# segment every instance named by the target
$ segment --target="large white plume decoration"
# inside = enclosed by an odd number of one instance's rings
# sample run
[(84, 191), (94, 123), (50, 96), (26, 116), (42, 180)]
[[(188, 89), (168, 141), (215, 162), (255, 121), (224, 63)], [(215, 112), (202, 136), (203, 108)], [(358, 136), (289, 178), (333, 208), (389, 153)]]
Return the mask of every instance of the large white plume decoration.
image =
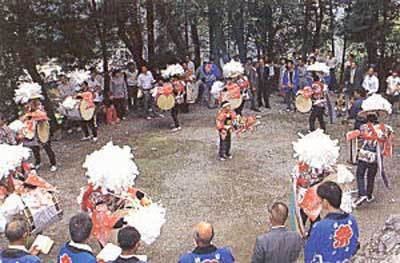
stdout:
[(90, 73), (89, 71), (81, 70), (76, 70), (74, 71), (69, 73), (68, 76), (70, 80), (70, 82), (73, 87), (77, 87), (81, 85), (84, 81), (87, 81), (90, 77)]
[(223, 73), (224, 77), (230, 78), (232, 77), (236, 77), (240, 75), (244, 74), (244, 69), (243, 65), (239, 62), (232, 60), (231, 61), (224, 65), (223, 68)]
[(134, 161), (134, 156), (129, 146), (120, 147), (109, 142), (99, 150), (96, 151), (87, 156), (83, 166), (86, 170), (86, 175), (88, 178), (88, 182), (93, 184), (96, 187), (100, 187), (104, 190), (110, 190), (119, 193), (127, 190), (131, 186), (135, 184), (135, 180), (139, 173), (138, 169)]
[(183, 76), (185, 72), (183, 68), (180, 64), (176, 64), (174, 65), (168, 65), (167, 68), (161, 71), (161, 74), (164, 79), (167, 79), (171, 77), (178, 76)]
[(74, 97), (69, 96), (62, 102), (62, 106), (66, 109), (70, 110), (74, 109), (79, 102), (79, 100), (72, 98)]
[(167, 210), (159, 204), (153, 203), (149, 206), (143, 207), (139, 207), (138, 210), (132, 211), (129, 215), (124, 218), (128, 225), (135, 227), (139, 232), (141, 236), (142, 241), (146, 243), (147, 245), (151, 245), (160, 235), (161, 229), (166, 221), (165, 215)]
[(14, 99), (16, 103), (20, 103), (22, 104), (26, 103), (31, 99), (37, 98), (41, 99), (43, 98), (42, 93), (42, 88), (38, 83), (30, 82), (22, 82), (15, 91), (15, 95)]
[(5, 176), (6, 176), (11, 172), (9, 171), (14, 171), (16, 168), (21, 166), (22, 161), (27, 160), (30, 156), (30, 149), (22, 146), (23, 145), (14, 145), (0, 144), (0, 179), (1, 179)]
[(211, 94), (214, 96), (218, 96), (223, 89), (224, 89), (225, 85), (225, 83), (221, 81), (215, 81), (212, 86), (211, 89)]
[(343, 184), (350, 183), (354, 181), (354, 176), (350, 170), (344, 165), (339, 164), (338, 166), (337, 164), (337, 183), (339, 184)]
[(392, 112), (392, 107), (391, 103), (379, 94), (374, 94), (372, 95), (363, 101), (362, 106), (362, 110), (365, 111), (378, 111), (382, 110), (388, 112), (386, 113), (391, 114)]
[(332, 167), (336, 163), (339, 156), (339, 151), (338, 140), (333, 140), (320, 129), (319, 129), (304, 136), (297, 141), (298, 142), (293, 142), (294, 153), (294, 157), (298, 159), (298, 160), (307, 164), (312, 168), (319, 169), (326, 169)]
[(18, 133), (25, 127), (25, 125), (21, 120), (17, 119), (15, 120), (8, 125), (8, 126), (13, 132)]

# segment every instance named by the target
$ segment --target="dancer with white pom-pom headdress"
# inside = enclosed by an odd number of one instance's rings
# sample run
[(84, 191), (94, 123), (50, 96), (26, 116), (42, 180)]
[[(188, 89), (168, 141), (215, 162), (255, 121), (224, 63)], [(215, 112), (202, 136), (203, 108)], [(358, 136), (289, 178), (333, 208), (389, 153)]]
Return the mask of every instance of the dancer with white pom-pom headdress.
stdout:
[(103, 247), (112, 239), (115, 228), (120, 228), (126, 224), (133, 226), (139, 231), (142, 236), (142, 240), (147, 244), (152, 244), (160, 234), (161, 228), (165, 221), (165, 210), (161, 205), (152, 202), (148, 196), (143, 192), (134, 187), (136, 177), (140, 174), (133, 158), (131, 148), (127, 146), (121, 147), (114, 145), (111, 141), (99, 150), (87, 156), (83, 166), (86, 170), (86, 174), (88, 181), (87, 189), (83, 189), (82, 193), (78, 200), (82, 210), (90, 213), (94, 224), (93, 233)]
[[(352, 131), (347, 134), (347, 140), (352, 140), (355, 138), (360, 138), (362, 145), (358, 153), (357, 160), (357, 182), (359, 198), (354, 203), (354, 207), (357, 207), (366, 202), (370, 203), (375, 199), (373, 195), (375, 177), (378, 172), (381, 176), (386, 187), (389, 187), (388, 177), (386, 176), (383, 164), (383, 157), (392, 157), (393, 128), (379, 121), (379, 118), (383, 118), (391, 114), (392, 110), (391, 104), (379, 94), (374, 94), (364, 100), (361, 106), (362, 110), (358, 115), (367, 119), (367, 123), (362, 125), (359, 130)], [(367, 182), (365, 185), (365, 176)]]
[(292, 173), (293, 193), (291, 200), (291, 227), (297, 230), (302, 236), (307, 236), (306, 226), (306, 222), (310, 220), (310, 229), (316, 221), (320, 221), (321, 204), (317, 194), (317, 189), (320, 184), (325, 181), (333, 181), (339, 184), (343, 191), (341, 210), (347, 213), (351, 212), (351, 188), (350, 184), (355, 178), (345, 166), (337, 164), (339, 152), (338, 140), (333, 140), (320, 129), (315, 131), (301, 137), (298, 141), (293, 143), (294, 155), (297, 161)]
[(21, 83), (15, 93), (15, 99), (16, 103), (22, 104), (24, 108), (24, 114), (21, 118), (21, 120), (24, 124), (24, 126), (20, 131), (19, 137), (22, 139), (24, 146), (29, 147), (34, 153), (36, 169), (39, 169), (41, 165), (41, 160), (40, 149), (43, 148), (46, 152), (49, 158), (51, 168), (50, 169), (53, 173), (57, 170), (55, 154), (51, 147), (49, 118), (40, 100), (43, 99), (42, 92), (42, 87), (37, 83)]

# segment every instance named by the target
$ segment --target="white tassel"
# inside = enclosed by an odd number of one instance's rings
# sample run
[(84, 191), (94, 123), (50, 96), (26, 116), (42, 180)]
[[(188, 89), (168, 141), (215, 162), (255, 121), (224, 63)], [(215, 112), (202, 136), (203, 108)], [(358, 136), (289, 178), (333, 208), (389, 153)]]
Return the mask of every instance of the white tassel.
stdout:
[(22, 161), (27, 160), (30, 156), (30, 149), (22, 146), (23, 145), (19, 145), (13, 146), (15, 145), (0, 144), (0, 179), (1, 179), (5, 176), (6, 176), (11, 172), (9, 171), (14, 171), (16, 168), (21, 166)]

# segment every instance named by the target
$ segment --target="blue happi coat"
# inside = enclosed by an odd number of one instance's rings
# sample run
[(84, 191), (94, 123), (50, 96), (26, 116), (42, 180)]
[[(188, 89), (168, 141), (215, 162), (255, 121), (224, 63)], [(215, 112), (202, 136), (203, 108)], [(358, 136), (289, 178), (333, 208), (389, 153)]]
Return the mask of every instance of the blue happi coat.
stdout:
[(357, 222), (353, 216), (345, 213), (331, 213), (326, 216), (326, 218), (314, 224), (312, 228), (311, 233), (306, 243), (304, 251), (305, 263), (333, 263), (344, 262), (350, 259), (356, 252), (358, 248), (358, 244), (359, 232)]
[(193, 252), (188, 253), (184, 255), (179, 259), (178, 263), (206, 263), (204, 262), (211, 263), (231, 263), (235, 262), (235, 261), (230, 249), (225, 247), (221, 248), (216, 248), (215, 246), (211, 245), (210, 246), (201, 248), (201, 247), (196, 248)]
[(22, 250), (14, 249), (5, 249), (0, 252), (0, 262), (3, 263), (40, 263), (42, 262), (39, 257), (31, 255), (28, 253)]
[(64, 244), (59, 253), (57, 260), (58, 263), (84, 263), (82, 262), (89, 263), (95, 263), (97, 262), (95, 256), (89, 251), (77, 248), (69, 245), (68, 241), (67, 243)]

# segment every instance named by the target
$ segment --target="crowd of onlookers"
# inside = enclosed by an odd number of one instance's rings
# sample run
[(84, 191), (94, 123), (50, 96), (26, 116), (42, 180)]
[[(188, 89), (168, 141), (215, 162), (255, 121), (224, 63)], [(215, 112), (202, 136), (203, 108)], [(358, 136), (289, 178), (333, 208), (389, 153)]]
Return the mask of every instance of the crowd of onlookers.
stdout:
[[(284, 263), (296, 262), (304, 254), (305, 262), (343, 262), (350, 259), (357, 251), (359, 246), (358, 239), (358, 228), (354, 217), (341, 211), (340, 209), (342, 194), (342, 189), (334, 182), (325, 182), (318, 187), (317, 193), (321, 201), (324, 218), (311, 226), (305, 237), (300, 236), (298, 232), (288, 230), (286, 225), (289, 214), (289, 208), (285, 203), (279, 202), (273, 203), (268, 210), (268, 216), (271, 227), (266, 233), (261, 233), (256, 239), (251, 259), (252, 263)], [(97, 257), (89, 242), (93, 228), (93, 224), (90, 215), (83, 213), (79, 213), (71, 218), (69, 224), (70, 240), (61, 245), (56, 262), (61, 263), (86, 263), (105, 262), (102, 258)], [(234, 251), (227, 247), (217, 247), (212, 243), (214, 236), (218, 233), (209, 222), (201, 222), (195, 226), (193, 238), (196, 246), (192, 251), (182, 254), (177, 262), (182, 263), (215, 262), (222, 262), (226, 263), (235, 262)], [(29, 238), (30, 227), (24, 218), (17, 218), (6, 224), (5, 235), (9, 242), (8, 247), (0, 251), (0, 262), (11, 263), (44, 262), (37, 256), (40, 252), (37, 247), (32, 247), (29, 251), (25, 247)], [(133, 263), (142, 262), (143, 256), (138, 256), (141, 236), (134, 227), (125, 226), (118, 231), (117, 242), (121, 252), (117, 259), (110, 262), (118, 263)], [(332, 232), (336, 223), (342, 225), (349, 224), (353, 232), (349, 233), (345, 231), (341, 233)], [(314, 261), (320, 258), (327, 261)], [(164, 262), (172, 262), (169, 258)]]

